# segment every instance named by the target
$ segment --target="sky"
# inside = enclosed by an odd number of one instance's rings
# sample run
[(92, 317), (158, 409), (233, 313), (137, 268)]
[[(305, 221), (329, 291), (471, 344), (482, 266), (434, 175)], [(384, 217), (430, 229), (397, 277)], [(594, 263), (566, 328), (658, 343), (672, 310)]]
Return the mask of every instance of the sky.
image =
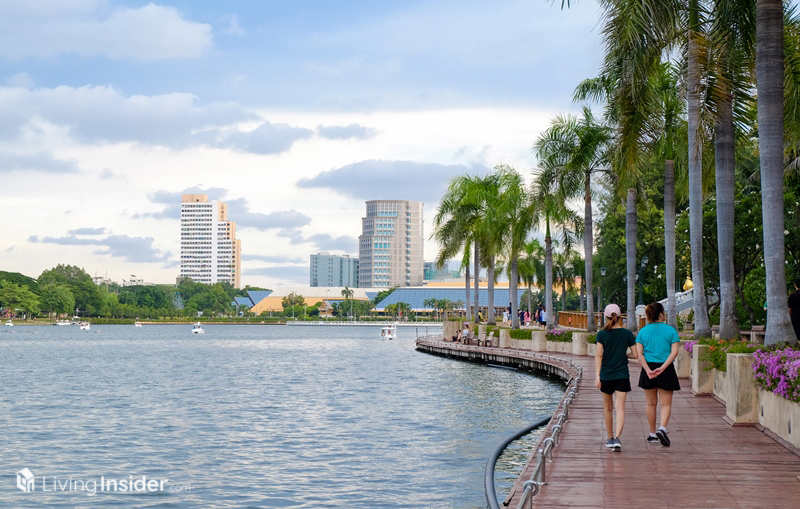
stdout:
[(434, 260), (437, 245), (429, 240), (433, 216), (449, 180), (459, 174), (485, 173), (498, 164), (508, 164), (529, 178), (536, 162), (530, 146), (556, 114), (580, 111), (570, 98), (577, 83), (597, 74), (602, 54), (596, 2), (583, 0), (566, 9), (547, 0), (407, 0), (400, 2), (305, 0), (177, 0), (152, 3), (118, 0), (0, 0), (0, 212), (3, 218), (0, 269), (35, 276), (57, 264), (72, 264), (119, 282), (134, 275), (152, 283), (174, 283), (179, 272), (180, 194), (201, 192), (226, 203), (242, 244), (242, 285), (269, 287), (309, 283), (309, 254), (323, 251), (355, 255), (367, 199), (405, 199), (425, 202), (425, 260)]

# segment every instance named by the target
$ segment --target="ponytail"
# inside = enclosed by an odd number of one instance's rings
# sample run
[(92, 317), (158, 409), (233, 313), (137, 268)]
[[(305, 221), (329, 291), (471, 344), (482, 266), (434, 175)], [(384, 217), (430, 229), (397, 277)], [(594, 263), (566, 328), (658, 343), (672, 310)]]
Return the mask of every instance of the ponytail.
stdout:
[(607, 320), (605, 325), (602, 330), (609, 330), (614, 327), (620, 322), (621, 318), (621, 316), (616, 314), (617, 313), (613, 313)]

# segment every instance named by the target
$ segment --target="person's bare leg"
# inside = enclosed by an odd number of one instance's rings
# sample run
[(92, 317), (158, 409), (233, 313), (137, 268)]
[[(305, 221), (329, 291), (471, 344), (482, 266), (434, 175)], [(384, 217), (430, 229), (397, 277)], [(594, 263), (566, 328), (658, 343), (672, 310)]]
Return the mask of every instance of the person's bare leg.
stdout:
[(620, 438), (621, 434), (623, 430), (625, 418), (625, 405), (627, 393), (625, 392), (616, 392), (615, 410), (616, 412), (616, 438)]
[(613, 415), (612, 417), (613, 402), (612, 395), (604, 393), (602, 393), (603, 399), (604, 413), (605, 425), (607, 433), (607, 438), (609, 439), (613, 438), (612, 432), (613, 428)]
[(661, 408), (660, 425), (665, 428), (666, 428), (671, 415), (671, 407), (672, 401), (673, 391), (658, 389), (660, 404)]
[(646, 401), (646, 414), (650, 431), (650, 433), (655, 434), (656, 430), (656, 409), (658, 402), (658, 389), (651, 389), (649, 390), (644, 390)]

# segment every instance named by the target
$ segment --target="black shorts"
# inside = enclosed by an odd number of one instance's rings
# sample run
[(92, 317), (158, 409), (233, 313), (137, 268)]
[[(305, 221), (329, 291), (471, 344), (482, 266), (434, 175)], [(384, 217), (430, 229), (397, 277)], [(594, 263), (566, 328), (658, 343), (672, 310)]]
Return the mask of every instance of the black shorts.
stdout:
[[(674, 367), (674, 363), (671, 363), (660, 375), (653, 379), (648, 378), (646, 371), (642, 368), (639, 379), (638, 387), (646, 390), (659, 389), (673, 391), (677, 391), (681, 390), (678, 377)], [(649, 369), (654, 370), (664, 364), (662, 363), (654, 363), (648, 362)]]
[(601, 392), (608, 394), (612, 394), (615, 392), (631, 392), (630, 378), (625, 378), (623, 379), (605, 380), (601, 380)]

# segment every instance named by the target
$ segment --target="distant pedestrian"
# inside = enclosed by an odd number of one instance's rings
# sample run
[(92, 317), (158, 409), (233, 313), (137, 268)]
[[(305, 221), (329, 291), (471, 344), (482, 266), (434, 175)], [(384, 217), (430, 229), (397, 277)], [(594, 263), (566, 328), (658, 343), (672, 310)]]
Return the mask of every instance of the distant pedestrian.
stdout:
[(800, 342), (800, 278), (797, 278), (794, 283), (795, 291), (789, 295), (788, 305), (792, 324), (795, 332), (796, 337)]
[(524, 325), (526, 325), (527, 326), (530, 322), (531, 318), (529, 309), (528, 311), (527, 309), (524, 314)]
[[(595, 366), (596, 370), (596, 387), (602, 392), (603, 400), (605, 426), (608, 438), (604, 445), (616, 451), (621, 451), (621, 444), (620, 437), (623, 430), (625, 417), (625, 405), (627, 393), (631, 391), (630, 376), (628, 366), (628, 359), (636, 359), (638, 355), (635, 349), (636, 340), (632, 332), (622, 327), (620, 308), (615, 304), (609, 304), (603, 312), (607, 319), (605, 327), (597, 333), (596, 342)], [(616, 428), (614, 428), (612, 411), (616, 411)]]
[(546, 327), (547, 325), (547, 318), (548, 320), (547, 312), (545, 307), (542, 307), (542, 308), (540, 312), (540, 320), (542, 327)]
[[(676, 329), (665, 323), (665, 312), (662, 304), (655, 302), (648, 305), (645, 311), (649, 324), (640, 330), (636, 339), (639, 362), (642, 366), (638, 386), (644, 390), (646, 399), (646, 413), (650, 432), (646, 442), (660, 442), (662, 446), (671, 446), (668, 436), (667, 425), (671, 415), (671, 407), (674, 391), (680, 391), (680, 385), (674, 365), (674, 361), (678, 354), (679, 338)], [(660, 426), (656, 430), (656, 408), (660, 401)]]

